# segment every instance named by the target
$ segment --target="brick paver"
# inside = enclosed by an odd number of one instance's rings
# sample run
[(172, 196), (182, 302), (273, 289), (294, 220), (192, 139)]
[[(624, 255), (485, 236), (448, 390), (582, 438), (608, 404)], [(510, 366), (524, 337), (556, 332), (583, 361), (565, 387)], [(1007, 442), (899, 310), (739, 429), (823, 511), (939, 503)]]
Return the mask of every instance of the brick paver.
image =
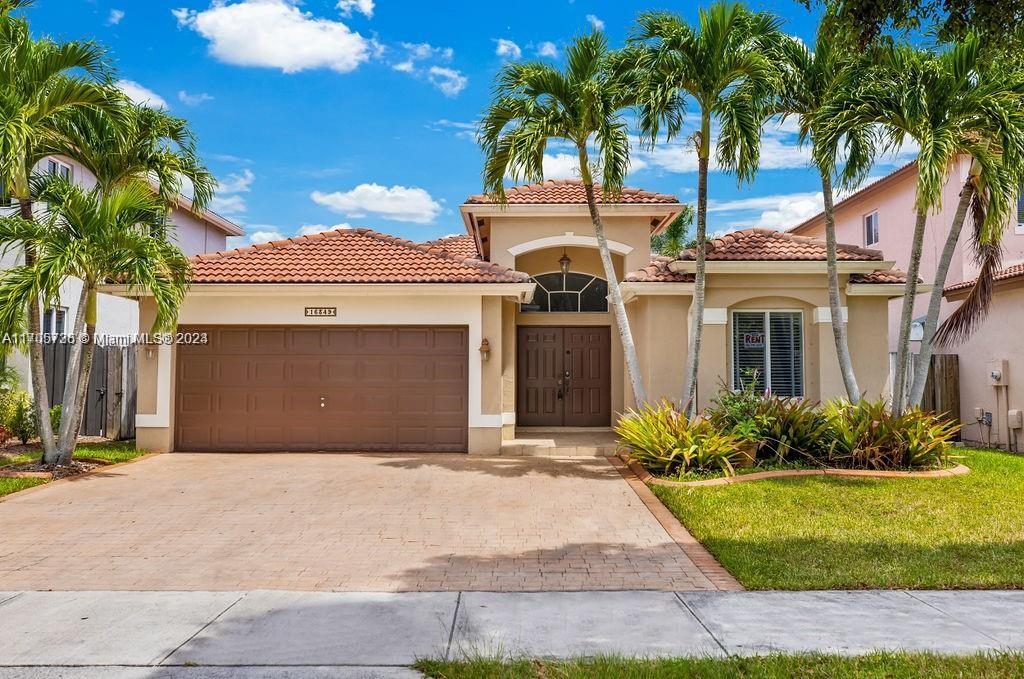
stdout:
[(231, 590), (256, 589), (383, 591), (488, 590), (499, 591), (644, 589), (695, 590), (730, 588), (713, 561), (702, 563), (701, 553), (682, 549), (611, 463), (604, 459), (471, 458), (463, 455), (169, 454), (114, 468), (98, 475), (59, 483), (0, 501), (0, 581), (5, 589)]

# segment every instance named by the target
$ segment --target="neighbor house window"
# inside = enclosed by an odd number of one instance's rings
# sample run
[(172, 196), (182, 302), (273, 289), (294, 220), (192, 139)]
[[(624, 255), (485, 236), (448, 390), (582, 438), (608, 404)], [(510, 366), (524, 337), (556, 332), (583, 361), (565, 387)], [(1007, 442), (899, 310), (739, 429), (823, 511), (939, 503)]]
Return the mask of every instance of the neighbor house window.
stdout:
[(876, 245), (879, 241), (879, 221), (878, 212), (876, 211), (864, 216), (864, 240), (866, 246)]
[(557, 272), (537, 275), (531, 278), (537, 284), (532, 302), (520, 305), (523, 312), (608, 312), (608, 290), (607, 281), (593, 275), (574, 272), (565, 273)]
[(1022, 184), (1019, 190), (1017, 201), (1017, 216), (1015, 233), (1020, 234), (1024, 234), (1024, 184)]
[(753, 383), (757, 391), (769, 390), (777, 395), (789, 397), (804, 396), (803, 369), (802, 313), (798, 311), (737, 311), (732, 313), (732, 333), (733, 355), (732, 385), (735, 390)]
[(73, 177), (72, 167), (55, 159), (48, 159), (48, 171), (49, 173), (60, 177), (68, 181), (72, 181)]
[(43, 334), (48, 334), (61, 335), (65, 334), (66, 313), (67, 309), (63, 307), (51, 308), (44, 309), (42, 320), (42, 330)]

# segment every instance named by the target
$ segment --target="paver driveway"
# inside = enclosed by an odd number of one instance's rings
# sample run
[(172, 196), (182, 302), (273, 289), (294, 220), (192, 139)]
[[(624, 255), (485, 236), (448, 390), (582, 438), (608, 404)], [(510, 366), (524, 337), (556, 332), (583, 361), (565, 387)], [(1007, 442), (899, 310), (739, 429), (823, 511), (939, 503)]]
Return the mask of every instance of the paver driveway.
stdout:
[(676, 543), (609, 461), (520, 458), (472, 458), (462, 455), (168, 454), (117, 467), (100, 474), (45, 487), (0, 501), (0, 581), (5, 589), (241, 590), (266, 589), (380, 591), (489, 590), (708, 589), (729, 585), (728, 575), (688, 547), (704, 571)]

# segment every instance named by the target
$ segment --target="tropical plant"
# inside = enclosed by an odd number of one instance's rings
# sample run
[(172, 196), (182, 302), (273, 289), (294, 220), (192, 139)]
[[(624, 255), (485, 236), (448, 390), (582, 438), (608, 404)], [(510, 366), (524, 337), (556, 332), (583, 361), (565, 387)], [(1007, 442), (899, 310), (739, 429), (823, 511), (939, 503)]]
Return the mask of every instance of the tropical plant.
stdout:
[(651, 252), (657, 254), (675, 259), (679, 256), (680, 252), (689, 246), (689, 233), (694, 217), (694, 211), (692, 205), (686, 204), (678, 214), (662, 232), (651, 236), (650, 242)]
[[(629, 134), (622, 111), (635, 103), (635, 93), (612, 78), (607, 69), (609, 57), (606, 38), (599, 32), (576, 39), (566, 50), (566, 67), (563, 72), (544, 62), (508, 63), (497, 76), (494, 98), (481, 122), (480, 142), (485, 155), (484, 187), (499, 204), (506, 201), (504, 179), (535, 181), (543, 180), (543, 159), (549, 140), (568, 140), (577, 155), (580, 173), (609, 291), (609, 299), (623, 348), (630, 383), (637, 403), (644, 403), (647, 399), (638, 357), (610, 252), (596, 194), (599, 189), (605, 201), (612, 201), (620, 194), (629, 164)], [(599, 159), (593, 164), (590, 157), (592, 148)], [(601, 178), (599, 188), (594, 182), (595, 173)]]
[[(990, 67), (979, 59), (980, 46), (977, 36), (969, 35), (962, 41), (937, 55), (904, 45), (883, 49), (870, 76), (822, 109), (821, 118), (827, 121), (824, 141), (829, 145), (846, 130), (868, 124), (879, 126), (888, 147), (899, 148), (910, 138), (921, 148), (917, 155), (916, 218), (903, 301), (893, 385), (893, 408), (896, 414), (920, 402), (932, 349), (946, 274), (969, 206), (974, 205), (976, 222), (972, 243), (983, 264), (978, 286), (981, 293), (959, 311), (950, 334), (963, 336), (984, 310), (985, 288), (990, 285), (1001, 255), (1000, 240), (1018, 187), (1013, 180), (1020, 176), (1021, 158), (1024, 153), (1024, 83), (1018, 71)], [(913, 381), (908, 391), (909, 344), (928, 214), (941, 207), (942, 191), (959, 156), (969, 156), (973, 166), (961, 192), (960, 201), (937, 268)]]
[[(103, 51), (91, 42), (56, 42), (47, 38), (33, 39), (27, 21), (10, 13), (29, 4), (20, 0), (7, 0), (0, 5), (0, 176), (4, 181), (3, 191), (17, 201), (22, 220), (30, 222), (34, 219), (33, 200), (30, 183), (33, 167), (45, 156), (44, 145), (55, 134), (56, 121), (69, 111), (84, 107), (107, 105), (109, 95), (91, 79), (104, 73)], [(42, 346), (37, 342), (29, 342), (28, 349), (33, 392), (37, 395), (38, 418), (43, 422), (41, 435), (44, 461), (53, 462), (57, 455), (55, 441), (47, 419), (41, 416), (50, 409), (46, 389)], [(19, 330), (27, 318), (28, 334), (38, 337), (41, 327), (39, 299), (26, 299), (18, 317), (8, 312), (8, 319), (18, 323), (7, 328)], [(23, 252), (27, 267), (33, 264), (37, 253), (27, 246)]]
[(17, 392), (14, 396), (13, 406), (9, 428), (11, 434), (25, 444), (38, 435), (38, 421), (35, 404), (27, 392)]
[(958, 424), (939, 415), (912, 408), (901, 414), (893, 414), (883, 400), (872, 401), (864, 399), (855, 404), (840, 401), (827, 404), (823, 410), (830, 424), (826, 461), (832, 466), (881, 470), (942, 467), (951, 460), (950, 442), (959, 428)]
[(680, 16), (664, 12), (641, 13), (629, 46), (616, 57), (615, 71), (626, 89), (636, 92), (643, 136), (654, 145), (664, 124), (667, 141), (680, 132), (686, 97), (692, 98), (698, 108), (699, 128), (692, 136), (698, 163), (698, 183), (695, 238), (696, 262), (695, 288), (691, 312), (682, 402), (688, 402), (693, 409), (702, 337), (705, 295), (707, 224), (707, 177), (712, 154), (712, 125), (718, 125), (716, 157), (719, 167), (735, 173), (740, 182), (752, 179), (759, 164), (760, 133), (768, 103), (777, 86), (777, 73), (772, 61), (772, 48), (780, 39), (778, 19), (768, 14), (751, 12), (736, 2), (717, 2), (699, 11), (698, 28), (692, 27)]
[[(844, 45), (841, 37), (828, 32), (821, 24), (813, 50), (800, 40), (788, 36), (780, 44), (780, 63), (781, 85), (776, 109), (783, 117), (794, 116), (798, 124), (800, 143), (812, 143), (812, 157), (819, 173), (823, 195), (827, 260), (828, 297), (834, 341), (841, 373), (848, 399), (856, 403), (860, 395), (848, 344), (846, 323), (843, 317), (838, 274), (833, 179), (837, 167), (841, 141), (845, 160), (838, 182), (844, 187), (854, 186), (863, 180), (871, 166), (874, 152), (872, 131), (869, 125), (852, 125), (825, 136), (820, 129), (828, 121), (819, 114), (829, 102), (856, 87), (864, 69), (863, 61)], [(830, 143), (823, 141), (826, 136)]]
[(96, 328), (98, 285), (108, 281), (116, 281), (134, 290), (152, 295), (156, 306), (155, 331), (172, 329), (189, 284), (191, 265), (178, 247), (152, 235), (163, 223), (165, 208), (146, 181), (128, 180), (105, 192), (98, 187), (88, 190), (58, 177), (50, 177), (39, 186), (39, 197), (50, 204), (50, 217), (43, 221), (29, 221), (16, 216), (0, 219), (0, 248), (8, 249), (23, 244), (39, 254), (34, 262), (10, 269), (0, 277), (0, 327), (6, 326), (17, 309), (40, 296), (46, 300), (55, 298), (64, 282), (73, 276), (83, 281), (83, 294), (79, 312), (83, 317), (85, 341), (78, 342), (80, 353), (77, 370), (65, 382), (76, 386), (66, 396), (58, 435), (56, 464), (69, 464), (80, 427), (92, 358)]
[(720, 432), (710, 421), (702, 419), (692, 420), (667, 399), (656, 405), (644, 404), (638, 409), (632, 409), (620, 418), (615, 427), (621, 445), (629, 449), (631, 456), (653, 473), (662, 476), (681, 476), (686, 473), (719, 471), (727, 475), (735, 474), (734, 463), (742, 456), (743, 439), (732, 434)]

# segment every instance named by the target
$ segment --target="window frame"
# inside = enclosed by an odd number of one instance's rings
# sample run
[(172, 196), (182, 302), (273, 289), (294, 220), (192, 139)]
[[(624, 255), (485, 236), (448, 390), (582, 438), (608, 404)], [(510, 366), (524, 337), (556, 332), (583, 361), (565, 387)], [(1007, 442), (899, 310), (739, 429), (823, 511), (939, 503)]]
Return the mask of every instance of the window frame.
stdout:
[[(591, 277), (591, 280), (579, 291), (563, 291), (559, 290), (553, 291), (549, 290), (536, 280), (538, 277), (556, 274), (563, 275), (562, 270), (553, 270), (534, 274), (530, 274), (530, 280), (543, 289), (549, 296), (549, 311), (531, 310), (524, 310), (522, 301), (519, 304), (519, 312), (526, 314), (608, 314), (611, 310), (610, 301), (605, 297), (606, 307), (604, 311), (583, 311), (581, 308), (576, 311), (550, 311), (550, 296), (552, 292), (564, 294), (576, 294), (582, 302), (582, 295), (583, 291), (597, 280), (603, 281), (607, 287), (607, 280), (597, 274), (593, 274), (586, 272), (569, 270), (567, 274), (577, 274)], [(582, 304), (578, 304), (577, 307), (582, 307)]]
[(1024, 184), (1022, 184), (1019, 189), (1016, 205), (1015, 235), (1024, 235)]
[[(56, 337), (67, 335), (67, 329), (68, 307), (60, 306), (55, 307), (44, 307), (41, 322), (43, 334)], [(57, 331), (57, 327), (58, 313), (59, 313), (62, 327), (60, 331)], [(50, 328), (50, 332), (46, 332), (45, 327), (47, 322), (49, 322)]]
[(52, 157), (48, 159), (48, 173), (53, 174), (58, 176), (67, 175), (63, 177), (69, 182), (74, 183), (74, 166)]
[[(880, 241), (880, 223), (878, 209), (862, 215), (862, 234), (864, 239), (865, 247), (877, 245)], [(873, 217), (873, 230), (874, 240), (869, 240), (868, 235), (868, 221)]]
[(729, 388), (732, 392), (741, 388), (736, 385), (736, 345), (734, 334), (736, 325), (735, 316), (739, 313), (760, 313), (764, 315), (765, 339), (765, 388), (773, 393), (771, 382), (771, 340), (770, 313), (794, 313), (798, 315), (801, 329), (800, 350), (801, 357), (799, 370), (802, 393), (798, 396), (793, 396), (785, 398), (806, 398), (807, 389), (806, 372), (807, 333), (804, 310), (797, 308), (737, 308), (730, 309), (729, 318), (728, 335), (730, 363), (728, 367), (729, 377)]

